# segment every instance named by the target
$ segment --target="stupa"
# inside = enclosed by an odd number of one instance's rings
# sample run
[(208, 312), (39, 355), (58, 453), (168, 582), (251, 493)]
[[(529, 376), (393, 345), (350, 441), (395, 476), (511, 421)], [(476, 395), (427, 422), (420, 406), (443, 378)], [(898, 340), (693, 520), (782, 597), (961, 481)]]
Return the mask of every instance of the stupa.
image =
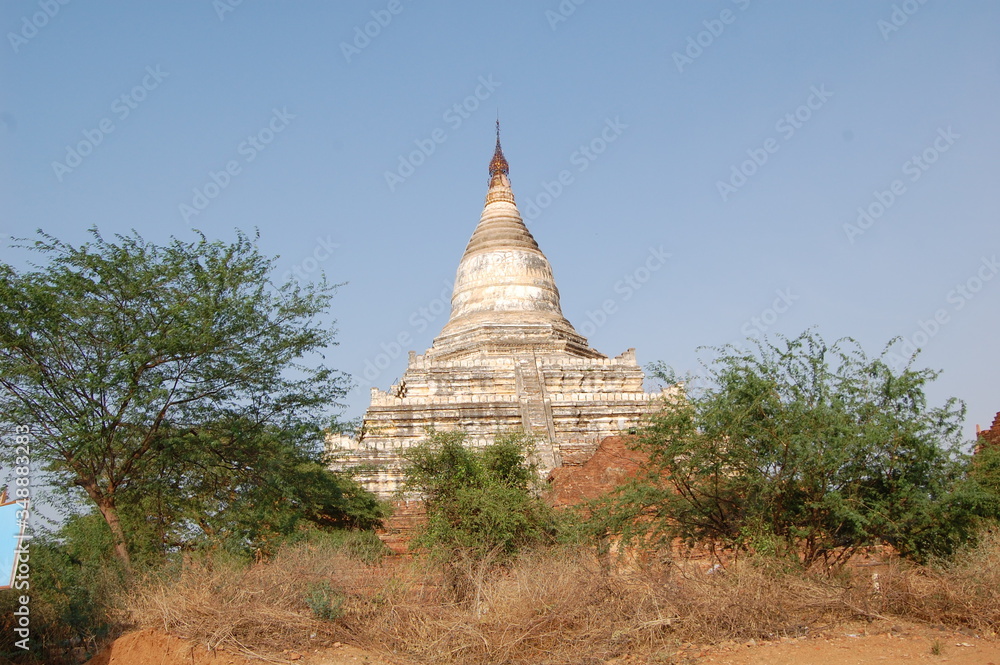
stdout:
[(535, 437), (537, 461), (543, 474), (562, 465), (582, 464), (593, 454), (601, 440), (636, 426), (643, 415), (655, 407), (663, 393), (644, 393), (644, 375), (631, 348), (612, 359), (594, 350), (563, 315), (551, 265), (527, 228), (516, 205), (509, 177), (509, 166), (501, 147), (498, 121), (495, 151), (489, 165), (489, 186), (482, 214), (459, 264), (453, 290), (450, 319), (425, 354), (409, 353), (408, 366), (399, 382), (387, 391), (371, 388), (371, 402), (356, 437), (337, 436), (328, 440), (339, 467), (356, 467), (362, 484), (383, 498), (391, 497), (403, 479), (403, 450), (426, 439), (429, 431), (465, 430), (468, 445), (479, 446), (491, 442), (498, 432), (520, 430)]

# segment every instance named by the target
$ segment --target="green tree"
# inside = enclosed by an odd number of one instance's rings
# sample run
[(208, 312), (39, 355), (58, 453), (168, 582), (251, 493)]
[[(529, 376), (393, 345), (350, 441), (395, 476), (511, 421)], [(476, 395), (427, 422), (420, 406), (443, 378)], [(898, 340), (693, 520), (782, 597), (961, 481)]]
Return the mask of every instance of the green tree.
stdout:
[(974, 487), (981, 514), (985, 517), (991, 517), (995, 520), (1000, 520), (1000, 443), (987, 441), (981, 438), (978, 443), (976, 451), (969, 463), (969, 479)]
[[(274, 261), (259, 254), (254, 239), (239, 233), (234, 242), (173, 240), (160, 247), (134, 233), (109, 241), (91, 228), (92, 241), (74, 247), (40, 231), (38, 240), (21, 246), (40, 254), (47, 262), (22, 272), (0, 263), (0, 422), (32, 426), (32, 454), (59, 487), (81, 487), (108, 525), (118, 559), (130, 565), (130, 538), (123, 519), (136, 531), (149, 515), (153, 522), (175, 521), (173, 536), (160, 533), (166, 543), (183, 528), (210, 532), (220, 519), (253, 522), (291, 496), (302, 510), (320, 519), (346, 517), (358, 504), (356, 490), (320, 472), (321, 431), (315, 426), (346, 392), (347, 377), (305, 357), (334, 342), (332, 328), (320, 322), (333, 291), (324, 281), (317, 286), (274, 285), (268, 280)], [(344, 490), (320, 497), (333, 481)], [(5, 445), (0, 454), (8, 462), (15, 450)], [(298, 485), (284, 491), (279, 486), (290, 482)]]
[[(953, 490), (963, 474), (959, 433), (965, 406), (951, 399), (943, 407), (929, 407), (923, 390), (938, 374), (908, 366), (897, 372), (885, 361), (891, 345), (877, 358), (869, 358), (854, 340), (842, 339), (829, 346), (811, 330), (780, 346), (758, 341), (754, 353), (725, 346), (709, 366), (704, 388), (694, 389), (656, 414), (640, 435), (638, 445), (650, 455), (646, 474), (597, 508), (594, 521), (599, 530), (662, 544), (677, 536), (690, 542), (799, 556), (806, 566), (821, 560), (831, 565), (846, 559), (857, 547), (887, 542), (910, 556), (922, 557), (953, 546), (970, 536), (972, 522)], [(663, 365), (653, 368), (662, 379), (673, 380)]]
[(252, 423), (230, 422), (206, 424), (165, 439), (165, 454), (151, 460), (142, 477), (129, 485), (120, 496), (122, 519), (128, 522), (127, 532), (144, 535), (132, 540), (157, 545), (157, 551), (203, 547), (222, 547), (234, 551), (272, 552), (273, 546), (306, 523), (328, 528), (375, 528), (385, 515), (385, 506), (345, 474), (331, 471), (314, 445), (323, 437), (320, 429), (307, 423), (297, 431), (255, 427)]
[(432, 433), (428, 441), (407, 451), (406, 458), (408, 462), (404, 491), (416, 493), (424, 498), (427, 514), (427, 524), (415, 540), (416, 546), (427, 549), (470, 553), (477, 559), (491, 554), (501, 559), (511, 556), (523, 547), (544, 542), (551, 538), (554, 527), (554, 516), (537, 493), (538, 474), (536, 466), (530, 460), (534, 442), (522, 434), (501, 434), (489, 445), (477, 450), (464, 444), (465, 432)]

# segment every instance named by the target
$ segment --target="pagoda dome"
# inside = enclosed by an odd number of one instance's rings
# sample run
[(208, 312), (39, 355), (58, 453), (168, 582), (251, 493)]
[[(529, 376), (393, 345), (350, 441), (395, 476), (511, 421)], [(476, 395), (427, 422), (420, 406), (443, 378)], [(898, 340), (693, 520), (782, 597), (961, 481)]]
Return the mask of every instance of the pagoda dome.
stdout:
[[(501, 148), (498, 129), (496, 149), (489, 167), (490, 181), (483, 211), (458, 267), (453, 290), (451, 315), (439, 338), (443, 341), (458, 334), (468, 339), (468, 333), (476, 329), (489, 328), (496, 330), (505, 326), (542, 327), (560, 338), (572, 340), (571, 346), (587, 348), (586, 342), (573, 328), (562, 313), (559, 294), (550, 264), (526, 226), (517, 208), (509, 179), (509, 166)], [(588, 349), (587, 356), (596, 353)]]

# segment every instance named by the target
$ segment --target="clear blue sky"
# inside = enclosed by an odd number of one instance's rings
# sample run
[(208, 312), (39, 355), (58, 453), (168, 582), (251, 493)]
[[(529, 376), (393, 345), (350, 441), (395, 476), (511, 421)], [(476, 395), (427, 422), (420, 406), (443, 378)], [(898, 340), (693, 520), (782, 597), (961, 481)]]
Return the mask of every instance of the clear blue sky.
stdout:
[[(0, 155), (3, 237), (31, 234), (36, 227), (78, 243), (93, 224), (107, 235), (135, 228), (148, 239), (191, 238), (194, 227), (214, 238), (233, 239), (235, 229), (260, 230), (262, 251), (280, 257), (277, 278), (291, 270), (345, 284), (334, 301), (339, 343), (327, 361), (356, 377), (345, 417), (363, 414), (371, 384), (384, 389), (405, 370), (407, 350), (425, 351), (448, 317), (441, 303), (482, 207), (498, 108), (515, 195), (533, 233), (553, 265), (565, 313), (597, 349), (611, 356), (635, 346), (641, 363), (662, 359), (680, 371), (696, 370), (699, 346), (739, 342), (751, 331), (794, 335), (815, 324), (826, 339), (852, 335), (874, 354), (893, 336), (904, 335), (925, 349), (918, 364), (944, 370), (931, 397), (959, 396), (969, 404), (967, 435), (1000, 410), (1000, 266), (1000, 186), (1000, 3), (985, 1), (691, 2), (527, 1), (448, 3), (414, 0), (357, 2), (194, 0), (141, 2), (7, 0), (1, 7)], [(3, 241), (0, 259), (21, 265), (26, 256)]]

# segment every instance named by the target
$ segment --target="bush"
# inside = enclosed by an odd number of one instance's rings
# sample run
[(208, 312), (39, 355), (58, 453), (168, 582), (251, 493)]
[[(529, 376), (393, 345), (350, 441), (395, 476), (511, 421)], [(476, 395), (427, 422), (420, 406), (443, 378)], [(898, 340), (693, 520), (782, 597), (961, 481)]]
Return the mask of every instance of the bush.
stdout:
[(410, 449), (406, 454), (408, 463), (404, 491), (419, 493), (424, 498), (427, 512), (427, 523), (414, 540), (414, 547), (443, 553), (447, 557), (462, 550), (477, 559), (490, 558), (505, 560), (526, 546), (552, 540), (555, 521), (553, 514), (537, 494), (538, 475), (536, 466), (528, 462), (533, 444), (530, 439), (520, 434), (500, 435), (494, 443), (479, 450), (466, 447), (464, 432), (433, 433), (428, 443)]
[[(72, 653), (74, 648), (82, 649), (85, 653), (94, 654), (104, 640), (118, 632), (123, 627), (115, 616), (115, 609), (122, 596), (128, 580), (124, 567), (114, 555), (113, 540), (105, 522), (98, 515), (86, 514), (71, 517), (57, 535), (37, 534), (29, 543), (31, 573), (29, 590), (0, 590), (0, 660), (5, 657), (17, 662), (76, 663)], [(20, 595), (30, 595), (31, 634), (28, 653), (14, 646), (12, 615)]]
[(285, 539), (282, 544), (284, 548), (301, 543), (305, 543), (312, 546), (345, 555), (353, 560), (369, 564), (378, 564), (391, 552), (374, 531), (362, 530), (334, 530), (330, 531), (312, 530), (302, 530)]
[(969, 477), (976, 491), (981, 514), (986, 515), (992, 515), (996, 519), (1000, 519), (1000, 443), (983, 443), (971, 459), (969, 465)]
[(343, 614), (344, 595), (332, 587), (328, 581), (324, 580), (310, 585), (305, 601), (316, 618), (328, 621), (339, 619)]
[[(810, 330), (780, 347), (758, 341), (755, 353), (726, 346), (709, 367), (707, 386), (663, 408), (640, 433), (639, 446), (649, 454), (648, 473), (594, 510), (596, 531), (620, 535), (633, 542), (666, 545), (677, 536), (691, 543), (800, 558), (806, 567), (820, 561), (829, 566), (842, 564), (860, 547), (887, 542), (915, 560), (945, 554), (971, 539), (976, 526), (974, 503), (955, 492), (964, 471), (958, 436), (965, 407), (953, 399), (941, 407), (929, 407), (923, 390), (938, 374), (906, 367), (897, 373), (888, 364), (891, 346), (878, 358), (869, 358), (852, 339), (843, 339), (829, 346)], [(654, 368), (660, 377), (672, 381), (664, 367)]]

